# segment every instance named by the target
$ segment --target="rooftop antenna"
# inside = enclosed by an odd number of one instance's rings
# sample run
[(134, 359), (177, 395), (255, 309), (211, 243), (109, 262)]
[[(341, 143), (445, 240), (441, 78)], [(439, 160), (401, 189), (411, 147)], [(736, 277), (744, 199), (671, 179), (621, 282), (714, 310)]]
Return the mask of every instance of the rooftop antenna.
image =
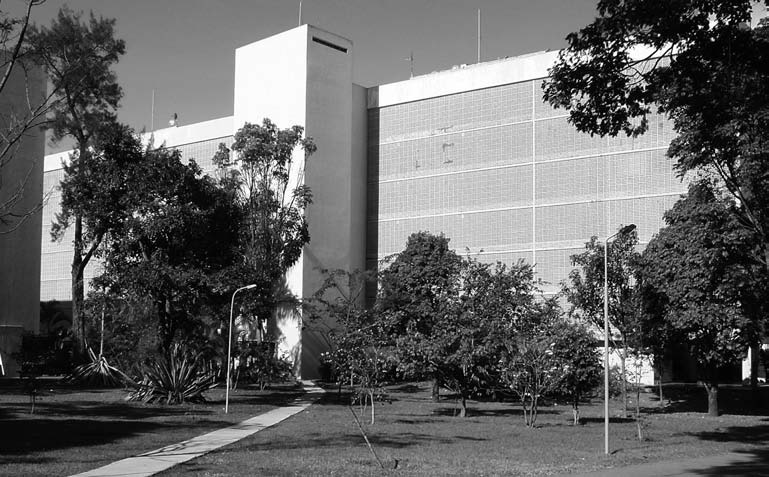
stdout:
[(480, 63), (481, 61), (481, 37), (482, 39), (481, 30), (481, 9), (479, 8), (477, 12), (477, 62)]
[(412, 50), (409, 57), (404, 58), (404, 60), (406, 60), (410, 62), (410, 78), (413, 78), (414, 74), (413, 73), (413, 69), (414, 59), (413, 50)]
[(302, 24), (302, 1), (300, 1), (299, 4), (299, 11), (298, 22), (298, 26), (301, 26)]
[(155, 89), (152, 90), (151, 103), (151, 126), (150, 130), (154, 132), (154, 122), (155, 102)]

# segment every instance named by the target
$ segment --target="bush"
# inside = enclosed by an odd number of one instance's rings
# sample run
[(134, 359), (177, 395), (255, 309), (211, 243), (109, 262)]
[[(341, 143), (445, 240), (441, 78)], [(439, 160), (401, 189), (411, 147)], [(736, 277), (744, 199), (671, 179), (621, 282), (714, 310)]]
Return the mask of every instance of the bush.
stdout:
[(156, 402), (168, 404), (180, 404), (186, 402), (205, 402), (203, 393), (217, 385), (216, 375), (198, 354), (183, 343), (174, 343), (168, 354), (152, 359), (140, 366), (140, 376), (134, 390), (129, 393), (127, 399), (131, 401)]
[[(623, 380), (621, 371), (619, 366), (610, 366), (609, 373), (609, 391), (610, 397), (617, 397), (622, 395), (622, 380)], [(594, 396), (599, 397), (604, 396), (604, 377), (602, 372), (600, 384), (595, 391)], [(628, 392), (633, 388), (633, 383), (628, 383), (627, 386)]]
[(292, 364), (282, 357), (278, 357), (276, 351), (276, 343), (268, 342), (245, 342), (238, 345), (238, 355), (239, 361), (235, 373), (235, 384), (241, 381), (258, 384), (262, 391), (270, 383), (286, 382), (293, 378)]
[(62, 375), (70, 373), (73, 368), (73, 349), (72, 342), (69, 332), (59, 331), (45, 335), (35, 335), (31, 333), (25, 333), (22, 337), (22, 344), (19, 352), (13, 354), (13, 358), (19, 363), (21, 373), (27, 375)]

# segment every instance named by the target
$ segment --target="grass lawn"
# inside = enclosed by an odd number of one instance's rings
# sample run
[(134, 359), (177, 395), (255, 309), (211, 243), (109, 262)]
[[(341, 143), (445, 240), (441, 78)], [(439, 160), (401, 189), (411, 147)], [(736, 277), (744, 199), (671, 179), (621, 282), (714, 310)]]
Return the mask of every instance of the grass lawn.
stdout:
[[(610, 429), (612, 456), (603, 456), (603, 422), (601, 401), (582, 407), (583, 425), (571, 426), (571, 407), (560, 405), (542, 407), (536, 429), (526, 429), (518, 407), (510, 403), (472, 402), (468, 418), (455, 417), (455, 403), (449, 399), (431, 403), (427, 386), (422, 384), (396, 387), (390, 390), (391, 404), (377, 405), (377, 423), (372, 426), (364, 425), (373, 446), (382, 461), (391, 468), (397, 459), (397, 469), (383, 472), (370, 453), (344, 400), (337, 399), (335, 391), (329, 391), (319, 403), (272, 428), (160, 474), (164, 477), (194, 475), (212, 477), (238, 475), (330, 475), (347, 476), (372, 475), (547, 475), (594, 470), (640, 463), (711, 455), (735, 450), (753, 453), (757, 458), (769, 461), (765, 450), (769, 442), (769, 418), (765, 415), (728, 414), (744, 412), (745, 390), (722, 389), (721, 396), (727, 414), (716, 418), (705, 417), (705, 395), (704, 390), (672, 387), (666, 390), (673, 401), (663, 412), (651, 395), (643, 395), (642, 402), (648, 412), (644, 425), (647, 438), (643, 443), (637, 439), (636, 422), (613, 417)], [(619, 411), (616, 401), (612, 412), (617, 415)]]
[(206, 394), (208, 403), (177, 406), (149, 405), (124, 401), (125, 390), (101, 389), (86, 390), (60, 386), (54, 381), (41, 381), (42, 394), (37, 398), (35, 413), (30, 415), (30, 401), (22, 386), (15, 381), (0, 384), (0, 476), (47, 476), (69, 475), (99, 467), (114, 461), (146, 452), (239, 422), (289, 402), (301, 392), (294, 386), (275, 387), (261, 392), (256, 388), (239, 389), (230, 393), (230, 414), (224, 414), (224, 389), (215, 389)]

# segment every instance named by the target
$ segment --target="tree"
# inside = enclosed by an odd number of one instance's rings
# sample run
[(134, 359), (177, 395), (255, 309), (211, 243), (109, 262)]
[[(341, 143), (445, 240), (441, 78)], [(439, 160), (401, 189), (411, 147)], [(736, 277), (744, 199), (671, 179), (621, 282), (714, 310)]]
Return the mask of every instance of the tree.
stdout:
[(745, 306), (744, 297), (752, 294), (756, 285), (760, 286), (765, 277), (755, 273), (756, 264), (751, 255), (751, 247), (745, 247), (755, 238), (751, 232), (741, 227), (734, 215), (729, 212), (731, 205), (717, 199), (709, 185), (705, 183), (696, 183), (691, 186), (687, 195), (665, 214), (666, 225), (650, 242), (643, 254), (639, 274), (639, 285), (648, 304), (653, 318), (656, 313), (663, 315), (656, 323), (673, 331), (663, 331), (662, 335), (682, 337), (696, 361), (708, 395), (708, 414), (718, 416), (718, 371), (721, 366), (731, 363), (743, 356), (745, 347), (756, 333), (756, 320), (750, 317), (751, 308)]
[(533, 428), (537, 421), (540, 398), (555, 390), (562, 378), (563, 364), (557, 359), (556, 350), (558, 329), (562, 324), (559, 318), (561, 312), (553, 299), (536, 304), (533, 308), (518, 314), (513, 326), (508, 328), (504, 336), (504, 349), (500, 356), (499, 367), (501, 381), (518, 396), (522, 407), (524, 420), (527, 427)]
[[(75, 146), (61, 186), (63, 197), (71, 193), (70, 183), (82, 183), (82, 179), (88, 177), (92, 168), (100, 159), (92, 154), (95, 140), (101, 130), (111, 128), (122, 92), (112, 68), (126, 49), (124, 41), (115, 38), (115, 19), (96, 18), (92, 12), (86, 23), (81, 15), (63, 6), (49, 27), (32, 26), (29, 31), (30, 55), (44, 67), (56, 96), (56, 102), (48, 124), (53, 142), (57, 142), (67, 137), (74, 139)], [(82, 316), (84, 293), (83, 273), (105, 235), (103, 229), (90, 230), (86, 228), (83, 217), (80, 212), (63, 205), (53, 230), (53, 236), (60, 237), (59, 232), (71, 226), (74, 228), (72, 275), (72, 310), (74, 335), (80, 350), (84, 350), (85, 331)]]
[[(242, 259), (238, 271), (233, 274), (237, 283), (253, 283), (258, 286), (249, 296), (251, 307), (257, 317), (270, 317), (277, 304), (275, 297), (275, 288), (288, 270), (300, 257), (303, 247), (310, 239), (305, 211), (313, 199), (310, 188), (303, 184), (304, 163), (316, 149), (313, 139), (303, 137), (303, 128), (297, 125), (287, 129), (280, 129), (267, 118), (262, 125), (247, 123), (236, 132), (231, 149), (222, 144), (212, 160), (218, 167), (224, 186), (236, 194), (245, 219), (240, 241)], [(298, 149), (304, 151), (304, 160), (295, 161), (294, 151)]]
[(405, 250), (398, 253), (386, 269), (381, 272), (380, 286), (377, 302), (378, 312), (390, 319), (387, 329), (404, 357), (402, 361), (406, 375), (434, 378), (433, 398), (437, 400), (438, 375), (434, 360), (421, 348), (421, 342), (431, 339), (435, 325), (450, 312), (459, 292), (460, 257), (448, 247), (449, 239), (442, 235), (434, 235), (427, 232), (417, 232), (408, 237)]
[(26, 219), (39, 210), (42, 205), (39, 201), (31, 205), (24, 202), (24, 191), (32, 177), (34, 165), (20, 164), (25, 159), (20, 150), (26, 136), (37, 131), (47, 123), (47, 113), (55, 106), (54, 93), (41, 93), (38, 89), (45, 91), (43, 78), (37, 78), (36, 71), (40, 67), (29, 53), (28, 37), (31, 17), (33, 9), (45, 0), (26, 0), (23, 17), (12, 17), (0, 10), (0, 111), (0, 175), (5, 179), (0, 187), (0, 234), (10, 233), (20, 226)]
[(338, 270), (321, 270), (325, 277), (323, 283), (314, 295), (311, 303), (306, 304), (313, 324), (327, 340), (330, 350), (324, 354), (323, 362), (329, 366), (341, 389), (342, 383), (348, 380), (350, 385), (355, 390), (354, 398), (361, 406), (361, 414), (367, 404), (371, 404), (371, 425), (375, 423), (375, 402), (384, 398), (384, 385), (393, 377), (395, 364), (392, 352), (392, 338), (385, 333), (384, 325), (388, 320), (382, 318), (375, 308), (364, 309), (364, 298), (367, 286), (376, 281), (377, 274), (373, 271), (358, 271), (350, 272)]
[(131, 168), (131, 180), (125, 181), (132, 189), (130, 207), (122, 217), (122, 225), (105, 236), (106, 246), (103, 252), (104, 273), (95, 280), (96, 285), (130, 301), (151, 299), (157, 322), (157, 333), (161, 352), (168, 352), (175, 337), (194, 337), (201, 324), (199, 318), (207, 312), (215, 312), (226, 305), (228, 296), (227, 273), (238, 257), (237, 244), (242, 216), (232, 192), (221, 188), (209, 177), (203, 176), (194, 161), (187, 165), (183, 164), (178, 150), (143, 148), (136, 137), (132, 154), (140, 153), (142, 159)]
[(591, 24), (567, 37), (569, 47), (562, 51), (544, 87), (544, 98), (555, 106), (569, 109), (569, 120), (581, 131), (599, 135), (642, 134), (648, 126), (647, 117), (656, 111), (672, 120), (677, 136), (670, 144), (668, 155), (676, 161), (676, 170), (682, 175), (693, 172), (718, 178), (718, 187), (732, 196), (735, 206), (728, 208), (740, 225), (758, 236), (760, 246), (755, 248), (754, 259), (769, 271), (769, 109), (769, 24), (765, 18), (751, 29), (751, 15), (755, 2), (751, 0), (684, 0), (672, 2), (658, 2), (651, 0), (601, 0), (598, 5), (599, 17)]
[(587, 395), (593, 391), (600, 385), (603, 372), (603, 363), (596, 347), (596, 338), (583, 325), (564, 322), (556, 331), (555, 345), (553, 349), (554, 359), (562, 365), (560, 378), (555, 388), (558, 393), (571, 400), (573, 408), (573, 420), (575, 426), (579, 423), (579, 403)]
[[(627, 415), (627, 382), (626, 363), (631, 347), (637, 344), (637, 313), (633, 297), (633, 265), (639, 255), (635, 250), (638, 240), (635, 230), (625, 233), (619, 233), (614, 240), (609, 243), (607, 259), (610, 329), (616, 330), (620, 340), (610, 333), (611, 344), (620, 359), (624, 411)], [(603, 333), (604, 327), (604, 246), (596, 237), (592, 237), (584, 252), (571, 256), (572, 264), (579, 267), (570, 273), (568, 282), (562, 284), (562, 292), (571, 306), (568, 312), (571, 318), (590, 323)]]

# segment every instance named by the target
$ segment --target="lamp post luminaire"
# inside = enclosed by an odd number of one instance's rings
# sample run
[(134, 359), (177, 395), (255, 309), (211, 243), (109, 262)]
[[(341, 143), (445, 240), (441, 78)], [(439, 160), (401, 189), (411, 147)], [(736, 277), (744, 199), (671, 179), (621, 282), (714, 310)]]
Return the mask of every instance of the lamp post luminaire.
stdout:
[(228, 413), (229, 392), (230, 386), (231, 351), (232, 341), (233, 313), (235, 295), (240, 291), (256, 288), (256, 284), (252, 284), (236, 289), (232, 294), (230, 315), (228, 333), (228, 343), (227, 362), (226, 385), (225, 408), (225, 413)]
[(604, 340), (604, 387), (605, 395), (604, 406), (605, 454), (609, 455), (609, 330), (608, 307), (608, 247), (610, 240), (618, 236), (631, 232), (636, 228), (636, 224), (629, 224), (605, 239), (604, 244)]

